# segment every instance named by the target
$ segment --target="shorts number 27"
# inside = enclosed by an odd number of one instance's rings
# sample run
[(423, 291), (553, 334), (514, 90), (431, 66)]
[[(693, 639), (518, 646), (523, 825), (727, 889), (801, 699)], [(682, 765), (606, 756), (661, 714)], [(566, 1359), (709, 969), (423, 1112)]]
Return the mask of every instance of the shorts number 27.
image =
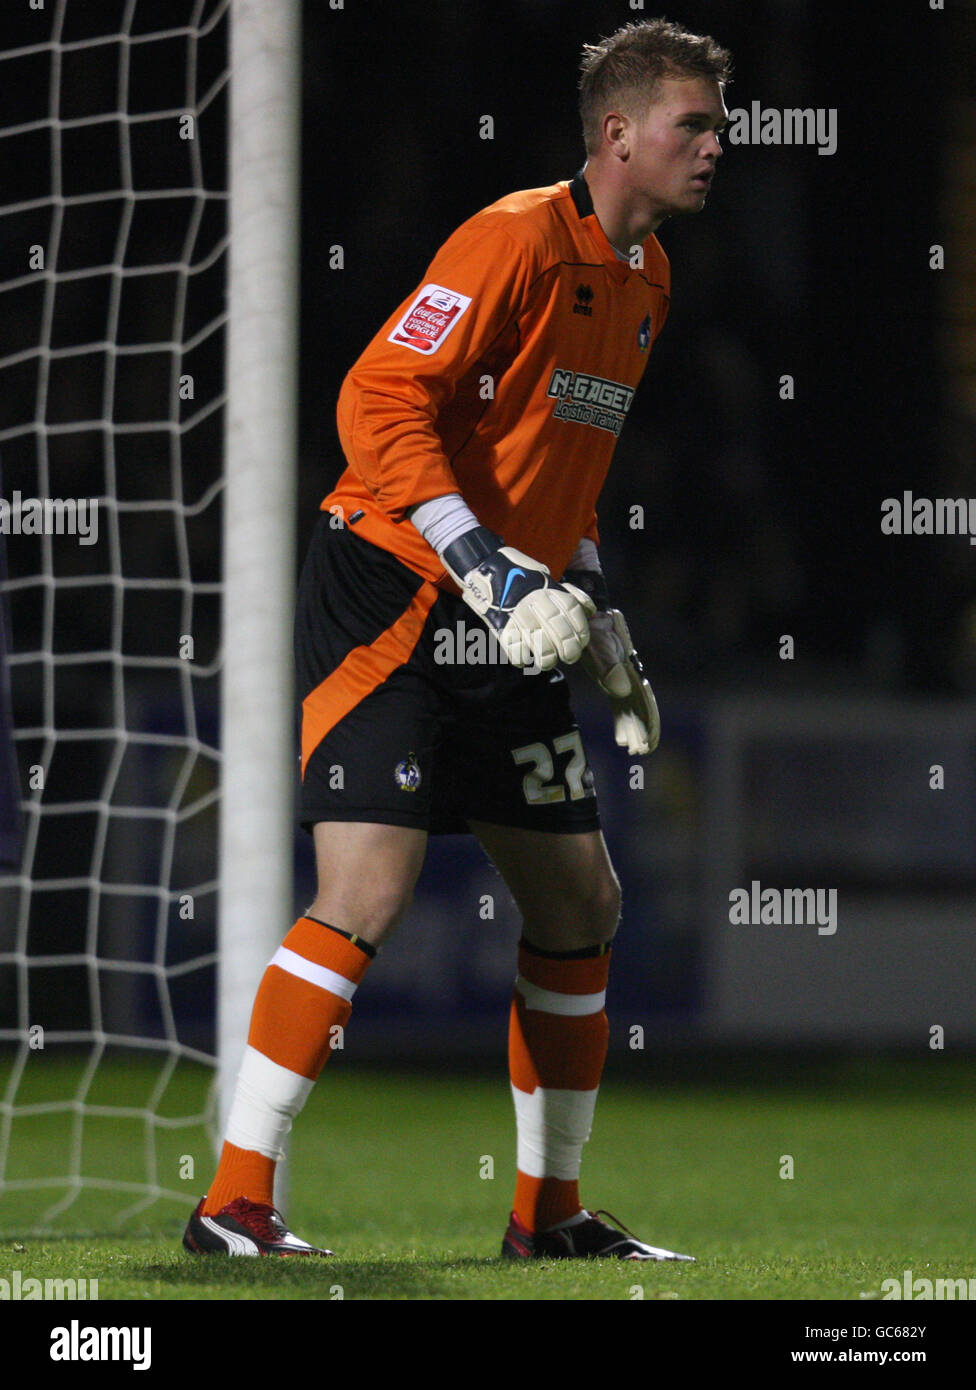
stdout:
[[(578, 800), (592, 793), (591, 778), (587, 777), (588, 768), (579, 730), (555, 737), (551, 746), (541, 742), (532, 743), (512, 750), (512, 757), (517, 765), (532, 764), (532, 768), (523, 777), (523, 792), (526, 802), (532, 806), (565, 801), (567, 788), (570, 800)], [(554, 781), (555, 773), (553, 750), (557, 754), (571, 754), (562, 774), (566, 786)]]

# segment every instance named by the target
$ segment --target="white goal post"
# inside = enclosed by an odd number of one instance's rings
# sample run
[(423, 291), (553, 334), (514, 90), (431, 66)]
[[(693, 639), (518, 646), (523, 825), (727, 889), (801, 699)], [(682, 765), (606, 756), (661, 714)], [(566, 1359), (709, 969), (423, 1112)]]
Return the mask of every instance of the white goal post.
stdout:
[(221, 1121), (225, 1120), (246, 1037), (250, 1008), (259, 978), (290, 922), (292, 906), (294, 755), (292, 626), (296, 507), (300, 75), (300, 0), (233, 0), (231, 31), (230, 265), (225, 475), (222, 724), (223, 773), (219, 867), (219, 938), (218, 1045)]
[[(0, 505), (8, 573), (0, 599), (10, 613), (8, 670), (24, 829), (21, 862), (0, 867), (0, 1232), (133, 1229), (139, 1216), (183, 1220), (209, 1182), (261, 972), (293, 919), (294, 800), (297, 769), (292, 664), (295, 552), (301, 0), (53, 0), (18, 3), (0, 39), (0, 148), (6, 175), (0, 194)], [(87, 534), (35, 524), (49, 502), (91, 522)]]

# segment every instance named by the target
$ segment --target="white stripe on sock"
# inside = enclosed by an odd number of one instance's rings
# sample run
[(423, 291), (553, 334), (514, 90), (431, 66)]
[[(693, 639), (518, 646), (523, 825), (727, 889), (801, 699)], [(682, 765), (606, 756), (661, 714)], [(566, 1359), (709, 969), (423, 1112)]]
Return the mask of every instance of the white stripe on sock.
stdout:
[(530, 1094), (520, 1090), (512, 1084), (512, 1091), (517, 1123), (517, 1167), (522, 1173), (535, 1178), (551, 1177), (566, 1180), (578, 1179), (583, 1146), (589, 1137), (599, 1088), (586, 1090), (549, 1089), (538, 1087)]
[(247, 1046), (238, 1076), (225, 1135), (227, 1141), (242, 1149), (258, 1152), (277, 1162), (284, 1157), (283, 1141), (314, 1085), (313, 1081), (278, 1064), (251, 1046)]
[(601, 1011), (605, 1007), (606, 991), (587, 994), (569, 994), (556, 992), (538, 987), (519, 975), (514, 985), (524, 999), (527, 1008), (564, 1016), (584, 1016)]
[(355, 983), (328, 968), (310, 961), (282, 945), (276, 952), (270, 963), (286, 971), (346, 1000), (351, 1000), (357, 987)]

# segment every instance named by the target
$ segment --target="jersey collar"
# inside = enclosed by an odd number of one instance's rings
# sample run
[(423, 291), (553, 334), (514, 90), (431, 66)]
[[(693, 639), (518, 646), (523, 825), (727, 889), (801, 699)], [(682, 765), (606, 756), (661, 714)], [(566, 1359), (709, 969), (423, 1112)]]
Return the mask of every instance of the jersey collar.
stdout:
[(579, 169), (569, 184), (569, 191), (581, 222), (609, 272), (622, 284), (632, 272), (629, 263), (619, 259), (614, 248), (609, 241), (595, 213), (589, 188), (586, 182), (583, 169)]

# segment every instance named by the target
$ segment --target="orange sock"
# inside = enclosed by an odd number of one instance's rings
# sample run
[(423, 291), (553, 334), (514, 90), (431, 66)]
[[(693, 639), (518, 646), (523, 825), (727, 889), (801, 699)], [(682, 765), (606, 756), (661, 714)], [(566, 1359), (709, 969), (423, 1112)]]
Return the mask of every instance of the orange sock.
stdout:
[(218, 1169), (206, 1198), (202, 1214), (213, 1215), (239, 1196), (272, 1205), (275, 1165), (283, 1155), (282, 1142), (347, 1023), (352, 1011), (351, 999), (375, 952), (367, 943), (305, 916), (294, 925), (264, 973), (253, 1007), (247, 1047), (238, 1079)]
[(242, 1149), (225, 1140), (222, 1147), (217, 1173), (209, 1189), (203, 1210), (204, 1215), (214, 1215), (237, 1197), (246, 1197), (253, 1202), (274, 1205), (274, 1184), (276, 1161), (256, 1151)]
[(540, 953), (522, 942), (519, 949), (519, 969), (510, 1016), (509, 1063), (518, 1134), (518, 1158), (514, 1207), (516, 1218), (530, 1231), (542, 1231), (566, 1220), (581, 1212), (578, 1184), (582, 1148), (588, 1137), (608, 1044), (609, 1027), (604, 1007), (610, 953), (608, 944), (593, 954), (563, 957)]

